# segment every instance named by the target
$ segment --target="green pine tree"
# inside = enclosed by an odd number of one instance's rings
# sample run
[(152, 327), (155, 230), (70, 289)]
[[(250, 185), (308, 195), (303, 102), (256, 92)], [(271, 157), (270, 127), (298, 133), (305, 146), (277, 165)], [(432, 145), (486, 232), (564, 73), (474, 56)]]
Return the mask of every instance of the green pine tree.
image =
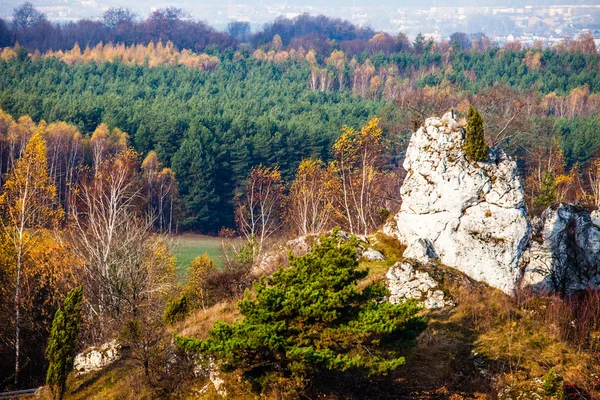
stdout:
[(534, 208), (534, 212), (538, 214), (542, 212), (547, 208), (551, 206), (556, 202), (557, 198), (556, 194), (557, 190), (557, 185), (556, 180), (553, 174), (549, 172), (545, 172), (542, 177), (539, 194), (535, 197), (533, 202)]
[(463, 149), (468, 158), (473, 161), (482, 161), (488, 158), (488, 148), (485, 139), (483, 120), (478, 111), (471, 105), (468, 112), (468, 121), (466, 129), (466, 137), (463, 145)]
[(172, 166), (178, 179), (179, 195), (185, 205), (184, 215), (182, 226), (186, 229), (195, 230), (214, 231), (218, 230), (216, 215), (215, 211), (218, 207), (220, 199), (216, 192), (215, 179), (217, 171), (217, 167), (212, 153), (198, 136), (188, 136), (182, 143), (181, 147), (173, 157)]
[(242, 369), (246, 375), (253, 375), (262, 385), (262, 390), (268, 390), (269, 382), (286, 382), (296, 389), (306, 386), (311, 378), (322, 377), (327, 372), (352, 370), (353, 377), (383, 374), (404, 364), (405, 360), (399, 353), (399, 348), (411, 345), (416, 337), (425, 328), (425, 321), (416, 314), (420, 308), (414, 301), (395, 305), (383, 300), (388, 293), (382, 284), (370, 283), (360, 291), (358, 282), (367, 276), (367, 270), (360, 268), (356, 259), (357, 241), (341, 241), (335, 234), (321, 238), (319, 245), (305, 256), (290, 259), (291, 268), (280, 269), (267, 280), (263, 279), (254, 284), (255, 294), (248, 293), (245, 299), (238, 304), (244, 319), (233, 324), (217, 322), (211, 331), (211, 337), (203, 341), (197, 339), (177, 337), (178, 344), (188, 351), (196, 351), (220, 360), (224, 367)]
[(58, 309), (53, 320), (50, 337), (46, 351), (46, 356), (49, 362), (49, 365), (46, 378), (46, 382), (50, 387), (55, 399), (62, 399), (66, 391), (66, 383), (68, 375), (73, 370), (74, 360), (78, 346), (78, 339), (82, 317), (81, 310), (81, 305), (83, 293), (82, 287), (77, 287), (69, 292), (63, 304), (63, 309)]

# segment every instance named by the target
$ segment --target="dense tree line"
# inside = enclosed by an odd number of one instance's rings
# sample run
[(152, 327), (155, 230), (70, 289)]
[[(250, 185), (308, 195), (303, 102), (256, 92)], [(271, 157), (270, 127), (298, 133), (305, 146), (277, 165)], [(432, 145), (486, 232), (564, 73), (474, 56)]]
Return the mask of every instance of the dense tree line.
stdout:
[(91, 135), (101, 123), (127, 132), (134, 147), (145, 155), (154, 149), (160, 162), (173, 169), (177, 177), (184, 215), (182, 228), (216, 232), (223, 226), (233, 226), (233, 199), (235, 190), (241, 186), (250, 168), (257, 164), (272, 165), (278, 161), (283, 177), (291, 177), (303, 157), (313, 156), (329, 160), (332, 141), (338, 136), (341, 125), (360, 126), (384, 104), (352, 96), (348, 93), (324, 93), (308, 91), (304, 81), (309, 66), (301, 63), (282, 65), (265, 64), (252, 61), (236, 62), (224, 58), (219, 68), (212, 72), (182, 67), (167, 67), (127, 66), (121, 63), (84, 63), (71, 67), (53, 58), (21, 62), (17, 59), (0, 63), (2, 82), (1, 107), (13, 115), (29, 115), (33, 120), (66, 121), (73, 124), (85, 135)]
[[(334, 81), (326, 90), (311, 90), (310, 78), (319, 65), (310, 52), (278, 61), (263, 60), (247, 53), (226, 51), (210, 57), (218, 60), (218, 66), (206, 70), (198, 66), (172, 65), (169, 60), (175, 48), (159, 47), (111, 47), (63, 55), (75, 61), (70, 65), (53, 57), (28, 56), (20, 50), (0, 63), (0, 106), (14, 116), (29, 115), (33, 120), (66, 121), (88, 139), (102, 123), (128, 133), (128, 141), (142, 154), (156, 153), (156, 161), (172, 170), (177, 179), (180, 203), (171, 210), (163, 202), (160, 215), (178, 215), (175, 226), (168, 217), (164, 223), (172, 228), (216, 233), (223, 226), (234, 226), (234, 197), (243, 187), (248, 172), (253, 166), (278, 164), (284, 181), (290, 181), (302, 159), (308, 157), (328, 161), (333, 159), (332, 145), (344, 124), (357, 128), (375, 114), (381, 114), (384, 131), (396, 146), (388, 148), (384, 162), (388, 169), (396, 166), (402, 157), (401, 138), (406, 138), (413, 126), (429, 116), (443, 113), (452, 108), (466, 116), (468, 104), (474, 104), (482, 112), (488, 144), (502, 146), (527, 161), (527, 171), (535, 165), (532, 132), (538, 132), (537, 137), (558, 137), (568, 169), (578, 163), (581, 168), (593, 157), (598, 146), (592, 128), (595, 114), (600, 110), (600, 97), (596, 88), (598, 55), (544, 49), (549, 64), (536, 70), (522, 66), (527, 53), (496, 50), (461, 53), (458, 60), (479, 60), (481, 71), (505, 70), (505, 75), (452, 83), (447, 79), (435, 86), (422, 87), (411, 64), (421, 65), (429, 55), (406, 54), (406, 66), (395, 75), (383, 76), (390, 67), (379, 66), (379, 73), (368, 57), (348, 59), (341, 51), (334, 52), (326, 61), (325, 77)], [(566, 79), (560, 69), (575, 68), (571, 61), (578, 57), (587, 60), (579, 75), (574, 75), (547, 94), (534, 83), (543, 77), (543, 82)], [(52, 173), (60, 175), (59, 196), (64, 202), (69, 166), (58, 163)], [(151, 49), (151, 56), (143, 65), (127, 60), (127, 52), (146, 52)], [(94, 55), (102, 56), (108, 51), (123, 55), (122, 61), (106, 62), (93, 60)], [(3, 171), (7, 171), (9, 159), (5, 156), (0, 162)], [(73, 141), (72, 147), (76, 158), (83, 154)], [(51, 139), (50, 144), (69, 145), (61, 139)], [(507, 61), (516, 68), (505, 69)]]

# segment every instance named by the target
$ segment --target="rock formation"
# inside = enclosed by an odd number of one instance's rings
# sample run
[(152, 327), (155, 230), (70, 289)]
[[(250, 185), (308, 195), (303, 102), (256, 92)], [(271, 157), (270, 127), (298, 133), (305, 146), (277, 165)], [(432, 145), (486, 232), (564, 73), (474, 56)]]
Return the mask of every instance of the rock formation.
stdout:
[(401, 189), (402, 205), (393, 222), (386, 225), (384, 232), (397, 238), (409, 246), (404, 254), (424, 262), (428, 259), (438, 259), (444, 264), (455, 267), (473, 279), (483, 281), (508, 293), (512, 293), (521, 277), (519, 261), (528, 241), (531, 229), (526, 214), (523, 188), (517, 172), (516, 163), (507, 157), (503, 151), (497, 148), (489, 149), (489, 158), (482, 162), (472, 162), (467, 159), (463, 150), (464, 130), (454, 119), (450, 112), (440, 118), (429, 118), (421, 128), (413, 134), (407, 149), (404, 167), (408, 173)]
[(547, 209), (540, 218), (534, 219), (532, 240), (529, 247), (523, 257), (523, 264), (526, 265), (522, 285), (532, 287), (537, 291), (566, 293), (592, 286), (600, 285), (600, 229), (596, 224), (600, 223), (597, 212), (589, 213), (577, 205), (569, 204), (559, 204)]
[(413, 299), (420, 300), (422, 305), (426, 308), (431, 309), (438, 309), (454, 303), (450, 300), (445, 300), (445, 296), (443, 290), (435, 289), (439, 285), (427, 272), (415, 270), (412, 264), (407, 261), (403, 261), (397, 263), (390, 268), (386, 275), (388, 288), (390, 292), (389, 300), (393, 305), (406, 300)]
[(76, 355), (74, 362), (74, 370), (80, 373), (85, 373), (102, 369), (118, 360), (121, 356), (121, 346), (115, 339), (98, 347), (91, 347)]

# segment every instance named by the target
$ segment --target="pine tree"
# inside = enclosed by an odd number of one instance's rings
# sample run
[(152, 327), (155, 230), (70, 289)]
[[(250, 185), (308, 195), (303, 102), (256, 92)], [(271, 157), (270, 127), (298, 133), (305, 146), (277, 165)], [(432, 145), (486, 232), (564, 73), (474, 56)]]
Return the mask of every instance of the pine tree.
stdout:
[(187, 229), (209, 231), (218, 229), (215, 211), (220, 200), (215, 188), (216, 163), (211, 153), (207, 148), (200, 137), (187, 137), (183, 142), (179, 150), (173, 157), (172, 165), (178, 180), (180, 197), (186, 206), (185, 215), (181, 224)]
[(81, 286), (70, 291), (64, 302), (63, 309), (58, 309), (53, 320), (50, 337), (46, 351), (46, 355), (49, 363), (46, 379), (46, 382), (50, 387), (55, 398), (61, 400), (65, 394), (67, 377), (72, 370), (78, 345), (78, 339), (81, 321), (82, 317), (81, 312), (81, 305), (83, 292)]
[(545, 172), (542, 177), (541, 185), (539, 194), (535, 198), (533, 202), (534, 206), (534, 211), (537, 213), (541, 213), (547, 208), (551, 206), (556, 202), (557, 198), (557, 185), (556, 180), (553, 174), (549, 172)]
[(468, 112), (468, 121), (466, 131), (466, 137), (463, 145), (463, 149), (468, 158), (474, 161), (482, 161), (488, 158), (488, 154), (487, 145), (485, 141), (485, 137), (482, 117), (476, 109), (471, 105)]
[(272, 379), (278, 382), (286, 381), (298, 387), (306, 387), (310, 379), (320, 377), (328, 371), (342, 372), (351, 369), (353, 376), (383, 374), (404, 364), (405, 360), (398, 351), (399, 347), (410, 344), (425, 327), (425, 321), (417, 315), (420, 307), (414, 302), (395, 304), (383, 301), (388, 291), (382, 284), (372, 283), (360, 290), (358, 282), (367, 276), (368, 271), (359, 268), (356, 258), (357, 240), (343, 241), (335, 232), (328, 237), (322, 237), (315, 248), (305, 256), (291, 259), (290, 268), (280, 269), (267, 280), (255, 282), (255, 294), (248, 293), (246, 298), (238, 304), (244, 319), (233, 324), (218, 322), (211, 331), (211, 337), (203, 341), (192, 338), (176, 338), (180, 346), (190, 351), (199, 351), (222, 361), (226, 366), (261, 375), (255, 382), (267, 383)]

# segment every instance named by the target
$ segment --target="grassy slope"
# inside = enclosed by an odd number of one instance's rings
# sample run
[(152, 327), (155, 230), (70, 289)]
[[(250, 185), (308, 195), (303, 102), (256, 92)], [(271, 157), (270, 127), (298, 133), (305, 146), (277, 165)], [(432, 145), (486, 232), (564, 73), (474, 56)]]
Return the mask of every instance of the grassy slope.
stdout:
[[(371, 398), (442, 399), (493, 399), (502, 387), (507, 395), (504, 399), (529, 398), (554, 399), (558, 397), (545, 395), (541, 388), (542, 377), (552, 368), (570, 383), (595, 396), (600, 392), (590, 377), (600, 372), (600, 357), (589, 351), (566, 340), (558, 327), (561, 311), (552, 305), (557, 299), (532, 297), (517, 300), (483, 284), (474, 282), (453, 268), (438, 265), (423, 268), (440, 283), (440, 287), (457, 305), (437, 311), (425, 311), (429, 321), (428, 329), (419, 337), (416, 347), (406, 350), (406, 365), (402, 367), (386, 383), (374, 384), (369, 389)], [(142, 381), (131, 378), (137, 373), (124, 361), (105, 372), (77, 378), (79, 387), (71, 398), (143, 398), (149, 388), (132, 389)], [(204, 311), (198, 310), (172, 329), (186, 336), (207, 337), (210, 328), (217, 319), (230, 323), (240, 317), (235, 298)], [(361, 263), (371, 271), (367, 280), (381, 281), (391, 265), (401, 258), (403, 248), (397, 241), (378, 235), (371, 245), (386, 255), (387, 261)], [(205, 380), (199, 379), (189, 384), (190, 391), (178, 394), (177, 398), (217, 398), (213, 387)], [(232, 398), (253, 398), (248, 387), (239, 381), (237, 374), (221, 374)], [(187, 242), (194, 252), (216, 242), (195, 237)], [(346, 398), (326, 389), (321, 398), (331, 399)], [(199, 394), (200, 388), (207, 388), (203, 393)]]

